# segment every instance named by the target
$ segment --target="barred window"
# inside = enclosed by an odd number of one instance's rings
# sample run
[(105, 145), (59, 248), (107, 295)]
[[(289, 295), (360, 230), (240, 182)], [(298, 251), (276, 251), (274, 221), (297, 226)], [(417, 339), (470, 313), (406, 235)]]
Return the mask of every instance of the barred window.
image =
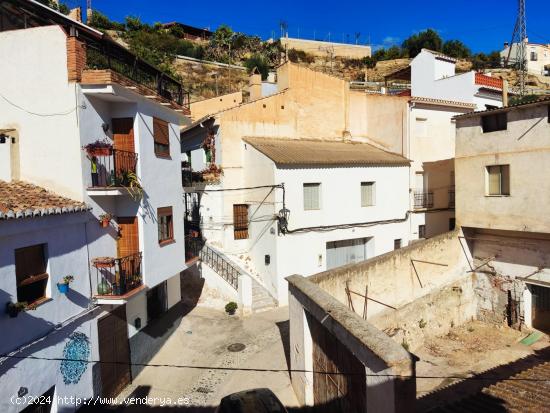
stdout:
[(361, 206), (363, 207), (374, 206), (375, 204), (375, 182), (362, 182), (361, 185)]
[(304, 210), (320, 210), (320, 199), (321, 183), (304, 183), (303, 186)]

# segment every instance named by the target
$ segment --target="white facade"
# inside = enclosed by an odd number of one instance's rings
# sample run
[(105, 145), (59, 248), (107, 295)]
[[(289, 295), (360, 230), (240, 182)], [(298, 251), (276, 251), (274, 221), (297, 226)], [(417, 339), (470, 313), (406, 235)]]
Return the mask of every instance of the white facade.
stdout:
[(500, 107), (502, 107), (502, 91), (492, 87), (484, 87), (484, 85), (476, 84), (476, 73), (472, 71), (460, 74), (456, 74), (455, 70), (456, 60), (435, 52), (424, 49), (411, 61), (411, 95), (414, 97), (420, 97), (447, 100), (455, 102), (472, 103), (476, 104), (478, 110), (483, 110), (487, 109), (486, 105)]
[[(550, 45), (548, 44), (527, 43), (525, 48), (526, 54), (527, 72), (538, 75), (549, 75), (550, 73), (548, 68), (550, 64)], [(510, 55), (510, 65), (518, 61), (518, 43), (512, 44), (511, 49), (508, 43), (506, 43), (504, 48), (500, 53), (501, 58), (504, 62)]]
[[(8, 154), (2, 152), (2, 179), (21, 179), (91, 206), (87, 219), (67, 227), (65, 233), (56, 227), (40, 232), (32, 228), (24, 231), (19, 222), (3, 224), (0, 230), (0, 242), (11, 247), (20, 243), (36, 244), (35, 239), (42, 238), (60, 251), (60, 258), (49, 261), (57, 277), (69, 271), (80, 274), (74, 288), (82, 295), (82, 305), (71, 303), (56, 294), (55, 284), (49, 285), (52, 301), (45, 303), (31, 315), (50, 327), (67, 319), (88, 306), (92, 297), (98, 293), (96, 271), (89, 261), (97, 257), (117, 257), (117, 226), (115, 217), (108, 228), (99, 227), (98, 218), (103, 212), (118, 217), (137, 217), (139, 236), (139, 249), (142, 254), (141, 271), (144, 288), (138, 294), (124, 298), (102, 299), (98, 311), (112, 309), (111, 305), (126, 304), (128, 336), (133, 336), (148, 324), (146, 291), (167, 282), (166, 307), (171, 307), (180, 300), (180, 272), (186, 269), (180, 163), (179, 128), (184, 116), (128, 88), (116, 85), (92, 86), (68, 81), (67, 35), (60, 26), (46, 26), (0, 33), (0, 54), (10, 63), (0, 65), (1, 92), (4, 99), (0, 99), (0, 130), (14, 130), (11, 135), (17, 137)], [(134, 149), (137, 156), (136, 172), (144, 195), (135, 199), (123, 188), (108, 188), (103, 191), (92, 190), (91, 163), (82, 147), (100, 139), (112, 140), (113, 118), (133, 118)], [(168, 122), (170, 148), (169, 157), (155, 156), (153, 133), (153, 117)], [(172, 207), (173, 219), (173, 243), (159, 244), (157, 208)], [(36, 372), (47, 369), (18, 370), (18, 381), (33, 389), (55, 384)], [(33, 320), (25, 314), (13, 325), (22, 332), (7, 343), (5, 350), (12, 350), (28, 341), (23, 331), (33, 329)], [(2, 282), (10, 283), (14, 276), (9, 251), (1, 247), (0, 270)], [(92, 396), (91, 374), (80, 394), (84, 397)], [(9, 376), (3, 376), (0, 386), (6, 393), (2, 397), (13, 394), (13, 386), (3, 386)], [(97, 337), (91, 341), (93, 359), (98, 358)], [(87, 320), (79, 325), (77, 329), (95, 329)], [(48, 349), (47, 354), (57, 353), (63, 341)], [(2, 284), (2, 291), (12, 295), (12, 287)], [(9, 237), (3, 232), (7, 225), (14, 229)], [(46, 329), (36, 329), (30, 338), (35, 338)], [(62, 218), (46, 218), (44, 222)], [(22, 410), (11, 406), (10, 411)], [(1, 150), (10, 146), (0, 144)], [(4, 161), (9, 157), (8, 169)]]

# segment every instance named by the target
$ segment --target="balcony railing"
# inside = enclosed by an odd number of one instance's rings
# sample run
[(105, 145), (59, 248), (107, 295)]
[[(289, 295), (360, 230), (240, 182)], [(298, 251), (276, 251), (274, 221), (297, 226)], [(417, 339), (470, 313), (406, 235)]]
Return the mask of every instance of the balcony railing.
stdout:
[(182, 168), (182, 186), (185, 187), (192, 187), (199, 183), (204, 182), (203, 177), (201, 172), (192, 171), (190, 168)]
[(449, 189), (448, 193), (449, 197), (449, 208), (454, 208), (455, 206), (455, 189)]
[(433, 207), (433, 192), (415, 191), (414, 196), (414, 208), (416, 209), (431, 208)]
[(118, 258), (103, 257), (92, 260), (92, 264), (96, 269), (96, 296), (109, 296), (114, 297), (123, 296), (136, 289), (142, 286), (142, 273), (141, 268), (142, 256), (141, 252)]
[(136, 175), (136, 168), (138, 156), (137, 153), (113, 149), (112, 149), (92, 155), (87, 155), (91, 163), (91, 188), (119, 187), (126, 187), (130, 186), (132, 179), (132, 175)]
[(184, 90), (180, 82), (141, 59), (118, 45), (107, 42), (96, 42), (88, 41), (86, 44), (87, 48), (86, 57), (86, 68), (91, 69), (108, 69), (118, 73), (154, 91), (160, 96), (188, 109), (189, 107), (189, 93)]
[(204, 245), (200, 253), (200, 259), (213, 269), (216, 273), (224, 279), (236, 290), (238, 290), (238, 279), (241, 272), (234, 266), (223, 256), (206, 245)]

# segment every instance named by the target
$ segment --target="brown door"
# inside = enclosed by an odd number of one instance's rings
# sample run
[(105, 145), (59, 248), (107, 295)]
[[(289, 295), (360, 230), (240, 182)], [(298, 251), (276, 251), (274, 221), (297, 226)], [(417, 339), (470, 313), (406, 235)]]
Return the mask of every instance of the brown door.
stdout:
[(133, 118), (112, 118), (113, 137), (115, 153), (115, 170), (118, 179), (123, 179), (123, 174), (126, 172), (135, 172), (136, 163), (134, 138), (133, 125)]
[(343, 412), (350, 413), (366, 412), (366, 380), (365, 367), (352, 353), (312, 316), (307, 314), (308, 324), (311, 330), (313, 345), (313, 368), (314, 372), (313, 385), (315, 413)]
[(529, 285), (532, 295), (532, 326), (537, 329), (546, 333), (550, 333), (550, 288), (543, 287), (535, 285)]
[(111, 313), (98, 320), (98, 335), (102, 389), (102, 397), (115, 397), (131, 382), (130, 357), (125, 305), (120, 305), (114, 309)]
[(139, 253), (139, 245), (138, 224), (137, 217), (118, 217), (117, 220), (119, 231), (117, 243), (117, 249), (118, 257), (124, 257)]

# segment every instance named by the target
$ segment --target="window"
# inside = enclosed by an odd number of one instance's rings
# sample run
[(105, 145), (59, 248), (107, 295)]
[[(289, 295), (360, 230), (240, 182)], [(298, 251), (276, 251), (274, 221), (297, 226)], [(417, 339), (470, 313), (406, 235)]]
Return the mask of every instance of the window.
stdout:
[(246, 204), (233, 204), (234, 239), (248, 239), (249, 236), (248, 231), (248, 210), (249, 206)]
[(550, 123), (550, 105), (548, 105), (547, 108), (547, 122)]
[(47, 264), (46, 263), (45, 244), (40, 244), (15, 250), (15, 260), (17, 288), (17, 301), (22, 302), (26, 302), (29, 304), (39, 302), (46, 297), (46, 289), (48, 281), (48, 275), (46, 271)]
[(456, 223), (456, 219), (454, 218), (449, 218), (449, 231), (451, 231), (455, 229)]
[(400, 249), (402, 245), (402, 239), (395, 239), (394, 242), (394, 250)]
[(502, 112), (504, 113), (500, 113), (482, 116), (481, 120), (482, 124), (483, 133), (487, 133), (496, 131), (505, 130), (507, 129), (507, 112)]
[(169, 132), (169, 128), (167, 122), (157, 118), (153, 118), (153, 124), (154, 146), (155, 154), (159, 157), (170, 157)]
[(531, 51), (530, 56), (530, 60), (532, 61), (536, 61), (538, 60), (538, 56), (536, 52), (535, 51)]
[(486, 177), (487, 187), (487, 195), (510, 195), (510, 180), (509, 165), (495, 165), (493, 166), (487, 166), (486, 171), (487, 179)]
[[(349, 264), (366, 260), (372, 252), (373, 242), (373, 238), (360, 238), (358, 239), (352, 239), (327, 242), (326, 245), (326, 266), (327, 270)], [(322, 255), (319, 255), (318, 263), (322, 266)]]
[(418, 234), (419, 238), (426, 238), (426, 229), (425, 225), (419, 225), (418, 230)]
[(361, 206), (363, 207), (374, 206), (375, 204), (375, 182), (362, 182), (361, 185)]
[(303, 186), (304, 210), (320, 210), (320, 191), (321, 183), (304, 183)]
[(173, 229), (173, 218), (172, 207), (157, 208), (158, 226), (158, 234), (159, 244), (164, 244), (172, 242), (174, 240)]

